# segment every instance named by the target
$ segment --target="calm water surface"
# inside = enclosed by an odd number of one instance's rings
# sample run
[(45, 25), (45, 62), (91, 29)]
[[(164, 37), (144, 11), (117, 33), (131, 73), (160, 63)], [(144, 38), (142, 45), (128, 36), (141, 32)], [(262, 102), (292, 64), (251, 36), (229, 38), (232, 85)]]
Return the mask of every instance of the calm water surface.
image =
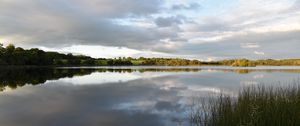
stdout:
[(300, 74), (300, 67), (269, 67), (247, 68), (215, 67), (99, 67), (95, 68), (89, 67), (84, 68), (57, 68), (53, 69), (39, 68), (29, 68), (1, 69), (0, 76), (0, 125), (5, 126), (100, 126), (174, 126), (189, 125), (189, 110), (195, 98), (202, 97), (206, 97), (216, 93), (226, 93), (232, 95), (236, 95), (240, 87), (244, 86), (262, 84), (275, 85), (281, 83), (299, 80)]

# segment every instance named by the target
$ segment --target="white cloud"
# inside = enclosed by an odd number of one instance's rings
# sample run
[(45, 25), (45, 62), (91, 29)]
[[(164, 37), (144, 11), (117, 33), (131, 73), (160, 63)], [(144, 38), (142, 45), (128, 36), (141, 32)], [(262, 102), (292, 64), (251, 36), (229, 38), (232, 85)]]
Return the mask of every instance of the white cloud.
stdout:
[(241, 48), (260, 48), (260, 44), (259, 46), (257, 43), (241, 43)]
[(264, 52), (254, 51), (254, 54), (259, 55), (265, 55), (265, 53)]

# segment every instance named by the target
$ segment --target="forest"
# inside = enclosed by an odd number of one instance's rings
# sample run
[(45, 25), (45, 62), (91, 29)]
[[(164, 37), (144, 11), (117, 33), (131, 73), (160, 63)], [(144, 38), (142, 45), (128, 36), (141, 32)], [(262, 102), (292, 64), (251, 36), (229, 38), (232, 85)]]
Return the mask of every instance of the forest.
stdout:
[(74, 55), (70, 53), (66, 54), (55, 52), (48, 52), (41, 50), (37, 48), (28, 49), (24, 49), (20, 47), (16, 47), (11, 44), (5, 47), (0, 43), (0, 65), (3, 66), (140, 66), (144, 65), (155, 66), (188, 66), (211, 65), (219, 65), (232, 66), (243, 67), (266, 66), (300, 66), (300, 59), (293, 59), (275, 60), (271, 59), (263, 60), (234, 59), (230, 60), (224, 60), (208, 62), (196, 60), (183, 59), (177, 58), (147, 58), (143, 57), (135, 58), (130, 57), (108, 58), (93, 58), (88, 56), (80, 55)]
[(236, 59), (232, 60), (226, 60), (218, 61), (219, 64), (227, 66), (232, 66), (243, 67), (247, 67), (264, 66), (300, 66), (300, 59), (286, 59), (276, 60), (272, 59), (258, 60), (239, 59)]

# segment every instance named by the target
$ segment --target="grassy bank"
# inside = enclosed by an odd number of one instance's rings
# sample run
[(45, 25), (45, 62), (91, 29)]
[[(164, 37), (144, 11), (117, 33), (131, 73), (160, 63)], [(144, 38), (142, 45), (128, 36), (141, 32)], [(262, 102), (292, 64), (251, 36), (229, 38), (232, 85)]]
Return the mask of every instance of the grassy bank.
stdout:
[(217, 97), (212, 97), (201, 101), (197, 109), (193, 109), (191, 116), (191, 121), (193, 125), (200, 126), (300, 126), (300, 86), (299, 82), (295, 82), (295, 84), (289, 84), (290, 86), (273, 87), (267, 86), (260, 86), (246, 87), (242, 89), (237, 97), (233, 97), (221, 94)]

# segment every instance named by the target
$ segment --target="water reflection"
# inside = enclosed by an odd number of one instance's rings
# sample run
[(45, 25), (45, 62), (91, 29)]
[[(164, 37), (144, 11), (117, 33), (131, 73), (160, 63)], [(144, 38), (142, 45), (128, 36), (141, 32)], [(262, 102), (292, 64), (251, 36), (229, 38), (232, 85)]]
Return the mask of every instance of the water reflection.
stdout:
[[(186, 68), (175, 68), (171, 69), (159, 68), (122, 68), (89, 68), (81, 69), (77, 68), (67, 69), (62, 68), (52, 69), (39, 68), (33, 69), (26, 69), (7, 69), (1, 70), (0, 77), (0, 81), (3, 89), (7, 89), (0, 93), (0, 125), (9, 126), (53, 126), (66, 125), (79, 126), (83, 125), (96, 126), (100, 125), (111, 126), (122, 126), (126, 125), (135, 126), (154, 126), (165, 126), (188, 125), (188, 112), (194, 97), (204, 97), (211, 93), (218, 93), (222, 92), (231, 93), (236, 93), (239, 87), (243, 85), (250, 85), (262, 83), (272, 83), (280, 81), (289, 81), (299, 77), (299, 70), (281, 70), (277, 69), (269, 70), (257, 70), (251, 69), (247, 70), (227, 69), (197, 68), (190, 69)], [(16, 90), (10, 90), (11, 87)]]
[[(16, 89), (17, 87), (21, 87), (27, 84), (28, 85), (33, 85), (42, 84), (46, 82), (48, 80), (57, 80), (61, 78), (65, 78), (65, 80), (67, 80), (76, 76), (78, 81), (72, 81), (75, 83), (79, 81), (84, 81), (84, 84), (85, 83), (89, 81), (94, 81), (98, 83), (104, 83), (106, 79), (107, 81), (108, 82), (117, 82), (117, 81), (137, 79), (132, 76), (134, 74), (125, 74), (128, 73), (134, 73), (139, 72), (137, 73), (152, 72), (183, 72), (181, 71), (188, 72), (196, 72), (201, 70), (199, 69), (178, 68), (168, 69), (157, 69), (153, 68), (145, 69), (127, 69), (101, 68), (97, 69), (93, 68), (75, 68), (77, 69), (71, 68), (67, 68), (69, 69), (63, 68), (23, 68), (3, 69), (2, 67), (0, 75), (0, 91), (4, 91), (7, 87), (11, 89)], [(97, 72), (96, 75), (80, 78), (77, 77), (79, 76), (89, 75), (93, 73), (94, 73)], [(98, 77), (104, 78), (105, 79), (99, 82)], [(75, 79), (70, 79), (73, 80)]]
[[(96, 83), (98, 84), (101, 83), (117, 82), (126, 81), (142, 78), (158, 76), (164, 76), (172, 74), (180, 73), (185, 72), (199, 72), (202, 70), (209, 72), (219, 71), (226, 72), (232, 72), (240, 74), (248, 74), (252, 72), (281, 72), (296, 73), (300, 73), (300, 69), (228, 69), (200, 68), (120, 68), (117, 69), (112, 67), (113, 68), (27, 68), (1, 69), (0, 78), (0, 91), (4, 91), (6, 88), (15, 89), (18, 87), (21, 87), (25, 85), (32, 85), (43, 84), (48, 81), (61, 79), (61, 81), (67, 82), (71, 82), (75, 84)], [(254, 79), (264, 78), (264, 74), (254, 75)], [(154, 72), (159, 74), (151, 74)], [(89, 75), (91, 76), (84, 76)]]
[(44, 83), (48, 80), (54, 80), (65, 77), (69, 77), (70, 78), (76, 76), (81, 76), (90, 74), (96, 70), (90, 69), (56, 69), (36, 68), (16, 68), (14, 69), (1, 69), (0, 78), (0, 89), (1, 91), (5, 90), (6, 87), (9, 87), (11, 89), (16, 89), (17, 87), (21, 87), (27, 84), (31, 85), (35, 85)]

